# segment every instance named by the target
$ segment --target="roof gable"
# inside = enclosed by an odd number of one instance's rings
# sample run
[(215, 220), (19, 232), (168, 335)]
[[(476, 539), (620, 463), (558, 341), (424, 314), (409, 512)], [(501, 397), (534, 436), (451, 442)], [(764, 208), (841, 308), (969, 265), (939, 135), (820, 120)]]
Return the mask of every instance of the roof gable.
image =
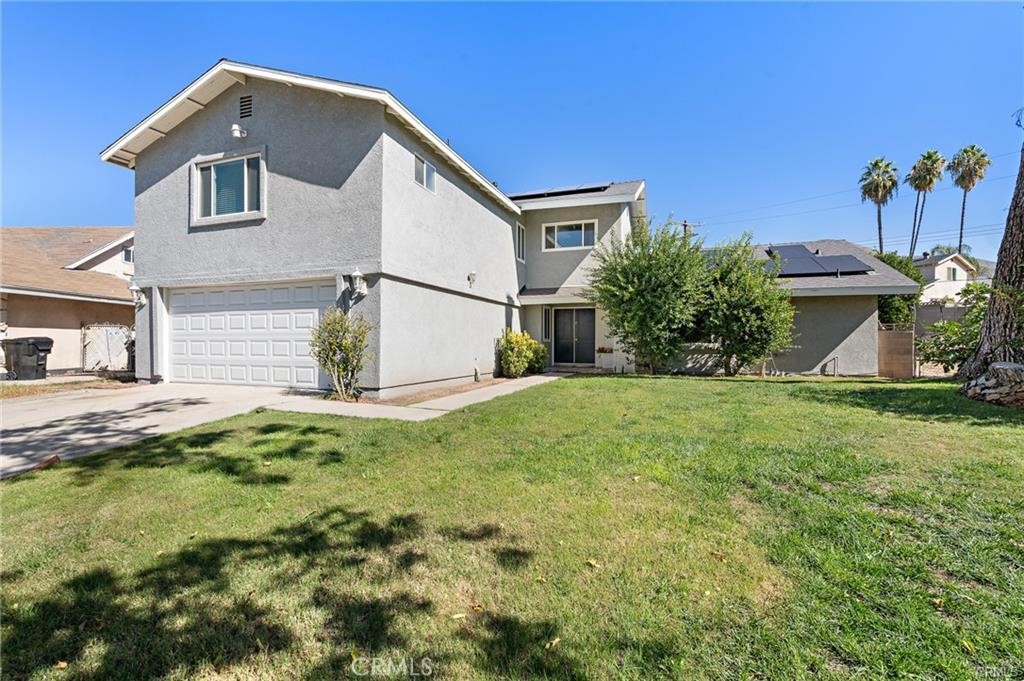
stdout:
[(394, 116), (416, 136), (507, 210), (519, 214), (519, 207), (423, 123), (393, 95), (384, 89), (263, 67), (222, 59), (101, 152), (101, 160), (130, 168), (134, 167), (136, 156), (150, 145), (165, 136), (190, 116), (199, 111), (234, 84), (246, 82), (249, 77), (334, 93), (342, 97), (352, 97), (374, 101), (384, 106), (387, 113)]

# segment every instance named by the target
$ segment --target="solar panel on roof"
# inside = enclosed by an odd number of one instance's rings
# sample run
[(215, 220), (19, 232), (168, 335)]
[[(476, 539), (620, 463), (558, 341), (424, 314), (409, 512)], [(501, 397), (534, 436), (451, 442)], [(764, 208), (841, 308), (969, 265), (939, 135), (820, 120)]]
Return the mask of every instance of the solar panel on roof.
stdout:
[(813, 253), (802, 244), (791, 245), (771, 246), (769, 250), (771, 254), (776, 254), (785, 259), (807, 257), (813, 257)]
[(821, 256), (817, 260), (827, 272), (846, 274), (863, 273), (873, 271), (872, 268), (854, 256), (848, 255), (835, 255), (831, 256)]
[(792, 276), (797, 276), (820, 275), (828, 273), (828, 270), (823, 267), (813, 255), (809, 255), (805, 257), (784, 257), (782, 260), (782, 268), (780, 275), (785, 277)]

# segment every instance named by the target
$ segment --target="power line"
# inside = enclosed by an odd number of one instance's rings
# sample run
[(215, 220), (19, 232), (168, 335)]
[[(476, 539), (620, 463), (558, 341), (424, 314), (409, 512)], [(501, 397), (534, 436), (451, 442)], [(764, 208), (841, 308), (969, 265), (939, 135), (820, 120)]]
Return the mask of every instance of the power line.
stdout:
[[(998, 222), (970, 226), (964, 228), (964, 236), (988, 236), (1001, 234), (1005, 227), (1004, 223)], [(951, 238), (959, 235), (959, 226), (920, 234), (919, 240), (927, 240)], [(911, 237), (894, 237), (885, 239), (886, 244), (909, 244)], [(876, 241), (871, 239), (854, 242), (863, 245), (873, 245)]]
[[(776, 219), (844, 209), (860, 206), (865, 202), (852, 203), (791, 213), (766, 216), (745, 218), (733, 220), (706, 223), (706, 226), (721, 226), (733, 224), (746, 223)], [(989, 183), (1014, 177), (1017, 176), (1014, 174), (985, 179)], [(953, 185), (935, 189), (932, 193), (947, 191), (960, 188)], [(978, 187), (987, 186), (979, 184)]]
[[(707, 216), (703, 216), (703, 220), (713, 220), (720, 217), (725, 217), (742, 213), (751, 212), (790, 205), (853, 192), (859, 192), (859, 188), (851, 188), (804, 198), (797, 199), (750, 208), (731, 211)], [(1020, 150), (1017, 150), (989, 156), (993, 159), (1004, 157), (1020, 153)], [(952, 187), (943, 187), (934, 191), (941, 191), (945, 189), (949, 189)], [(997, 178), (987, 178), (991, 181), (1004, 178), (1002, 176)], [(726, 223), (714, 223), (717, 224), (728, 224)]]

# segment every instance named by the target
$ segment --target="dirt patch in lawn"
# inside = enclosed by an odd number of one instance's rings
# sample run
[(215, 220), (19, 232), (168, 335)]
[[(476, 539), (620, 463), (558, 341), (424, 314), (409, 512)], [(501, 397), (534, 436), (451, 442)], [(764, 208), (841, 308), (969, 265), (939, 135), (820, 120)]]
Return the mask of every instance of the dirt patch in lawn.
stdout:
[(367, 402), (378, 404), (401, 406), (407, 406), (431, 400), (471, 391), (485, 387), (502, 383), (511, 379), (499, 377), (486, 377), (477, 382), (469, 382), (451, 386), (425, 390), (393, 398), (377, 400), (366, 398)]

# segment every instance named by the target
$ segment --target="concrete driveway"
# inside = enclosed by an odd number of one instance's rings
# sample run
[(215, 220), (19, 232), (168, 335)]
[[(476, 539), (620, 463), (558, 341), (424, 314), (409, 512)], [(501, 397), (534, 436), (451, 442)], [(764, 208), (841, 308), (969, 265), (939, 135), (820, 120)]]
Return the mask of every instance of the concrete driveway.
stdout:
[(329, 401), (316, 396), (296, 394), (282, 388), (174, 383), (136, 386), (124, 389), (86, 389), (36, 397), (9, 399), (0, 402), (0, 478), (24, 471), (55, 455), (66, 460), (253, 410), (258, 407), (294, 412), (335, 414), (340, 416), (421, 421), (439, 417), (448, 412), (557, 379), (558, 375), (527, 377), (409, 406)]
[(279, 388), (209, 385), (159, 384), (139, 386), (120, 390), (88, 389), (35, 397), (5, 400), (1, 405), (3, 431), (0, 452), (0, 478), (23, 471), (54, 455), (67, 460), (160, 434), (174, 431), (245, 412), (283, 399), (287, 392)]

